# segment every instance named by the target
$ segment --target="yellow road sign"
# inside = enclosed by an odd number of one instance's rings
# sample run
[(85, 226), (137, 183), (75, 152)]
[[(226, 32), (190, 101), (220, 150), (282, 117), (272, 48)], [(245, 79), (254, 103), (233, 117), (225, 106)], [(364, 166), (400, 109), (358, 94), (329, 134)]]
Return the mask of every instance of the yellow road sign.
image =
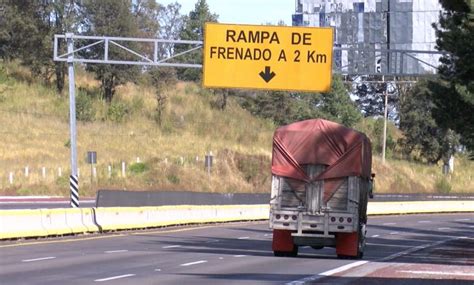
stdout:
[(326, 92), (330, 89), (332, 72), (333, 28), (326, 28), (271, 26), (237, 25), (206, 23), (205, 30), (204, 48), (203, 85), (207, 87), (228, 88), (250, 88), (276, 90), (314, 91)]

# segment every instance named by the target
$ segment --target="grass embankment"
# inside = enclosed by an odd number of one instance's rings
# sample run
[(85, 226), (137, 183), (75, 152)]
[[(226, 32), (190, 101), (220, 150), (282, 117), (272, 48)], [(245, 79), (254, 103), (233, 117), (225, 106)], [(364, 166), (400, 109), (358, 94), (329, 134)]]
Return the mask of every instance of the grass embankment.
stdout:
[[(98, 188), (129, 189), (149, 189), (186, 190), (208, 192), (270, 192), (270, 174), (271, 140), (275, 125), (269, 121), (256, 118), (241, 108), (234, 98), (230, 98), (225, 111), (214, 108), (216, 96), (192, 83), (178, 83), (174, 88), (170, 88), (161, 126), (155, 122), (156, 102), (153, 89), (129, 84), (118, 88), (116, 97), (110, 106), (98, 98), (91, 99), (88, 116), (91, 122), (78, 122), (77, 130), (78, 156), (80, 171), (80, 196), (93, 196)], [(69, 123), (68, 117), (69, 105), (67, 90), (59, 96), (53, 88), (38, 83), (27, 71), (14, 65), (0, 64), (0, 148), (0, 195), (69, 195), (68, 176), (70, 172)], [(430, 166), (402, 161), (390, 160), (384, 165), (375, 157), (374, 169), (377, 174), (376, 184), (377, 192), (412, 192), (435, 193), (441, 191), (462, 192), (474, 192), (473, 162), (458, 160), (455, 174), (443, 181), (439, 166)], [(90, 75), (78, 69), (77, 88), (92, 93), (97, 90), (98, 84)], [(98, 151), (97, 177), (91, 185), (91, 170), (85, 159), (87, 151)], [(210, 177), (204, 167), (204, 155), (212, 151), (215, 161)], [(128, 166), (126, 177), (121, 176), (121, 161), (125, 161)], [(25, 167), (28, 167), (29, 176), (25, 178)], [(9, 184), (10, 174), (13, 174), (13, 184)], [(109, 164), (113, 168), (109, 177)], [(142, 163), (136, 163), (138, 157)], [(61, 167), (62, 176), (58, 175)], [(46, 173), (43, 177), (43, 166)]]

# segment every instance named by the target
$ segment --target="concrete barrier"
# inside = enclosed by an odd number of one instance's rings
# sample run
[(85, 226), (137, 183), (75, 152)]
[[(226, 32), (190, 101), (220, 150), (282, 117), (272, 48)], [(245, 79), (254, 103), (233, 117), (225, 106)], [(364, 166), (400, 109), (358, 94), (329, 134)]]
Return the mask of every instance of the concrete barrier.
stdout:
[(72, 228), (68, 226), (67, 221), (67, 214), (72, 209), (41, 209), (41, 218), (44, 228), (46, 229), (47, 235), (51, 236), (55, 235), (73, 234)]
[(470, 201), (434, 201), (412, 202), (369, 202), (368, 207), (368, 215), (382, 215), (405, 214), (441, 213), (468, 212), (474, 212), (474, 200)]
[(39, 208), (34, 210), (0, 210), (0, 239), (20, 238), (35, 237), (47, 236), (48, 234), (47, 230), (43, 225), (41, 211)]
[(96, 208), (96, 221), (103, 230), (117, 230), (141, 228), (166, 226), (173, 225), (218, 222), (226, 222), (244, 220), (257, 220), (268, 219), (269, 208), (268, 205), (236, 205), (214, 206), (196, 206), (183, 205), (179, 206), (142, 207), (124, 208)]
[[(91, 232), (98, 232), (102, 230), (123, 230), (187, 224), (257, 220), (265, 220), (269, 218), (269, 205), (232, 205), (210, 206), (186, 206), (132, 207), (65, 209), (10, 210), (0, 210), (0, 239), (25, 238)], [(474, 212), (474, 201), (428, 201), (424, 202), (370, 202), (368, 206), (368, 215), (377, 215), (436, 213)]]
[[(82, 230), (86, 230), (83, 232), (90, 232), (88, 233), (97, 232), (101, 230), (95, 220), (95, 208), (80, 208), (81, 214)], [(79, 225), (76, 229), (76, 227), (74, 227), (68, 220), (68, 224), (72, 227), (73, 231), (75, 231), (81, 229)], [(76, 220), (74, 220), (74, 225), (76, 222)]]

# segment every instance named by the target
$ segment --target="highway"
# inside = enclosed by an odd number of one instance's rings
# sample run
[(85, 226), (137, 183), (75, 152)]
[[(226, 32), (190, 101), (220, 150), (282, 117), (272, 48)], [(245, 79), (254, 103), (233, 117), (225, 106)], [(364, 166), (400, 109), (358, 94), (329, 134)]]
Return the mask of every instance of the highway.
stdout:
[(336, 258), (334, 249), (314, 250), (310, 248), (301, 248), (298, 258), (274, 257), (271, 248), (271, 233), (266, 222), (239, 223), (167, 228), (144, 231), (133, 231), (50, 239), (0, 242), (0, 284), (183, 284), (385, 284), (474, 284), (474, 215), (468, 214), (449, 214), (369, 217), (368, 240), (364, 260), (342, 260)]

